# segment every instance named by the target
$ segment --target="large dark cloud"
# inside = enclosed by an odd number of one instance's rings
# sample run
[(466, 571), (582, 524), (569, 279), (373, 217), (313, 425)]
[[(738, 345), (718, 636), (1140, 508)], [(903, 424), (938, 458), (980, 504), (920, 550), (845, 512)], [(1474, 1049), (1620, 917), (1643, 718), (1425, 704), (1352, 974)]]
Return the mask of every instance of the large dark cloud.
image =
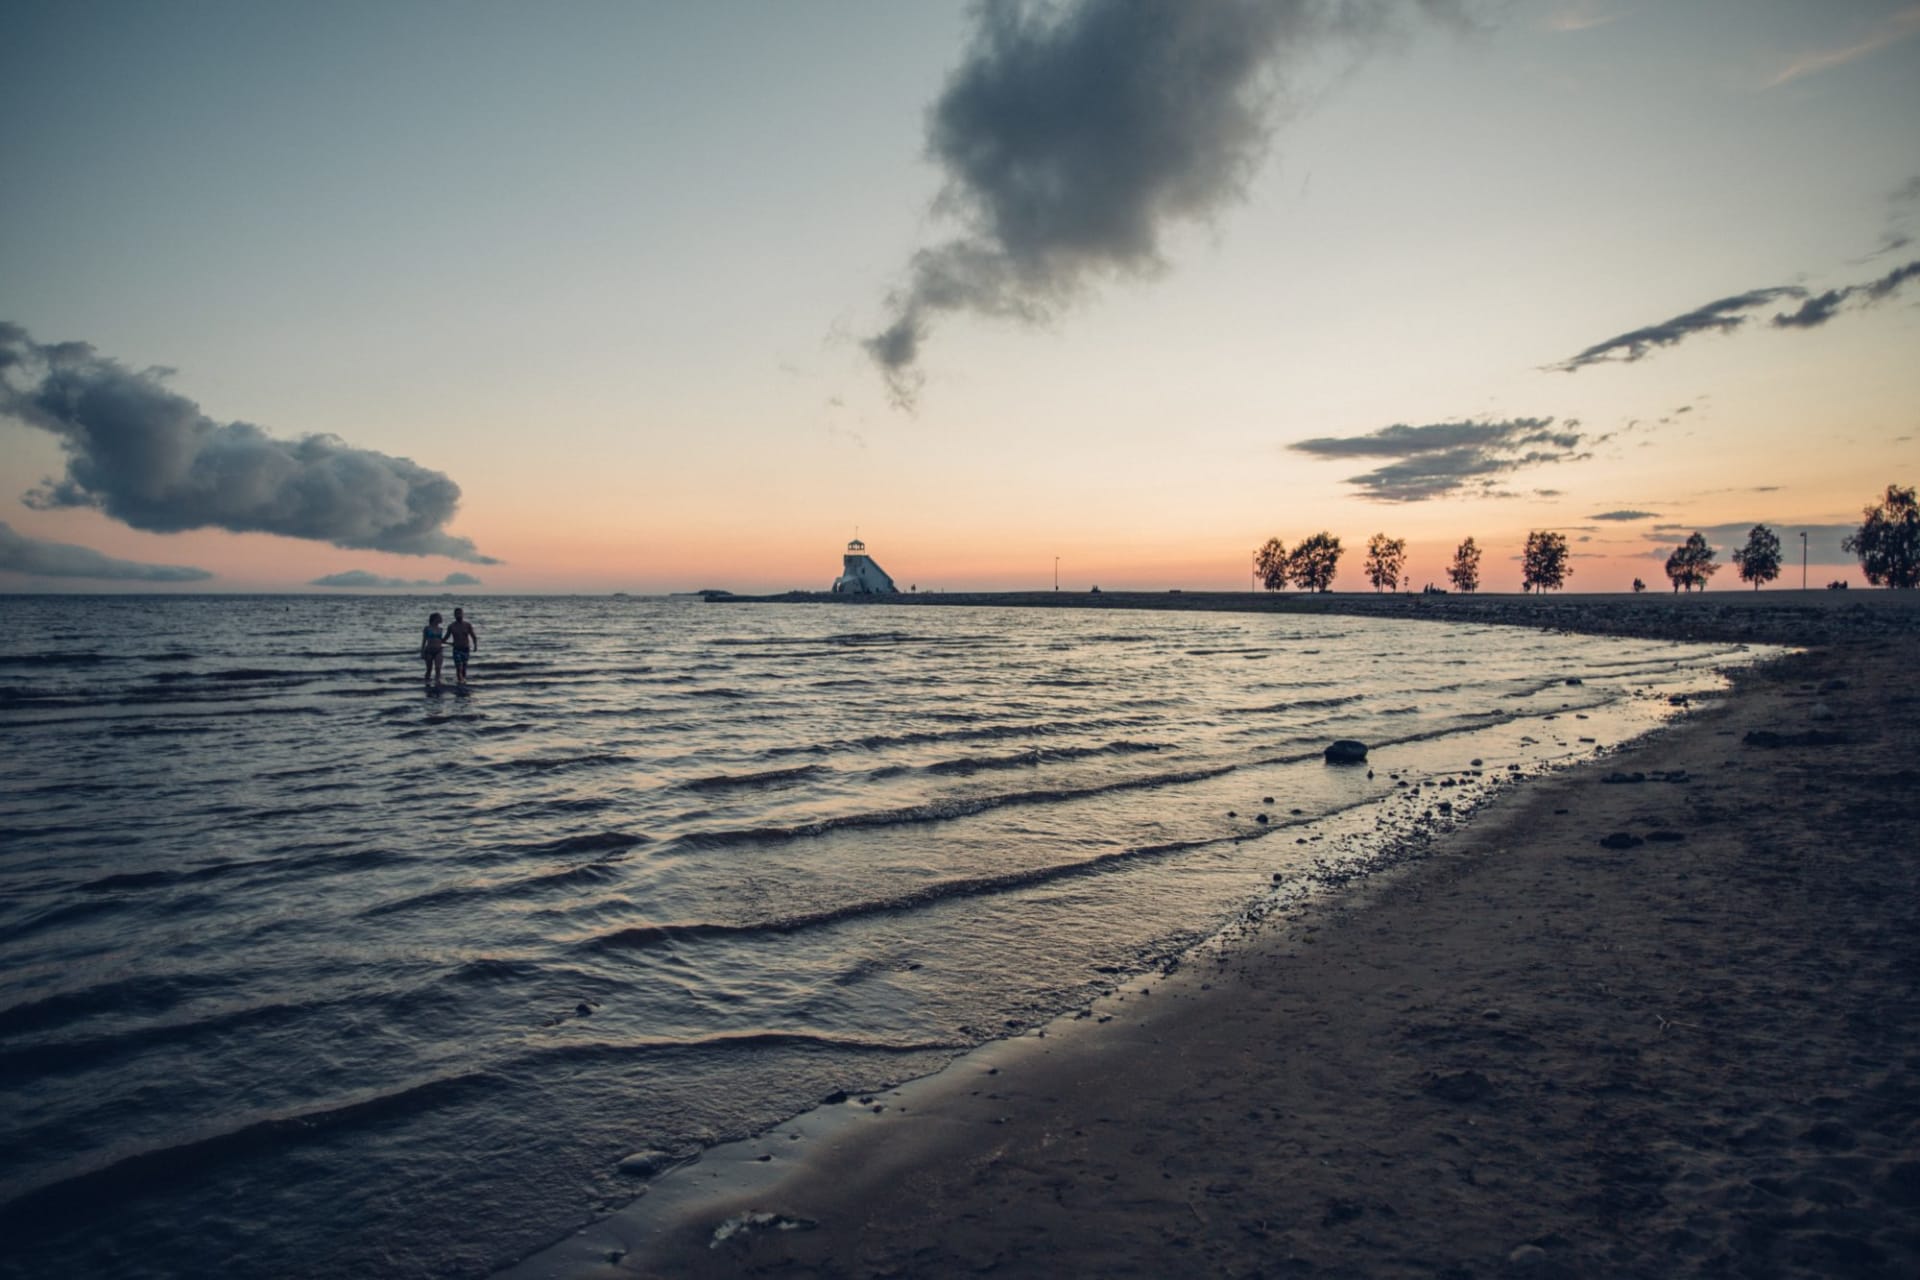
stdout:
[(1567, 360), (1548, 367), (1555, 371), (1573, 372), (1592, 364), (1608, 362), (1636, 362), (1646, 357), (1656, 348), (1674, 345), (1695, 334), (1705, 332), (1732, 332), (1750, 319), (1745, 313), (1774, 303), (1784, 298), (1807, 296), (1805, 290), (1793, 285), (1758, 289), (1721, 299), (1659, 323), (1635, 329), (1593, 345)]
[(1046, 6), (1015, 0), (982, 0), (971, 46), (928, 115), (927, 149), (946, 179), (935, 210), (958, 220), (964, 233), (913, 255), (905, 284), (889, 298), (890, 320), (863, 345), (883, 370), (896, 403), (910, 405), (919, 385), (917, 361), (936, 314), (958, 310), (1031, 321), (1046, 319), (1102, 278), (1149, 276), (1163, 269), (1162, 238), (1177, 223), (1205, 220), (1241, 194), (1265, 150), (1284, 63), (1335, 41), (1364, 45), (1410, 5), (1459, 17), (1462, 4), (1414, 0), (1207, 0), (1203, 3), (1163, 3), (1158, 0), (1082, 0)]
[(449, 534), (442, 528), (455, 514), (461, 490), (451, 478), (411, 460), (353, 447), (333, 435), (317, 434), (290, 440), (274, 438), (252, 423), (215, 423), (194, 402), (168, 389), (166, 369), (130, 370), (84, 343), (37, 344), (18, 325), (0, 324), (0, 412), (55, 434), (67, 456), (66, 474), (36, 487), (24, 500), (35, 508), (93, 507), (135, 528), (159, 533), (212, 527), (316, 540), (342, 547), (493, 563), (469, 539)]
[(213, 577), (209, 571), (193, 567), (149, 564), (115, 559), (85, 546), (41, 540), (17, 532), (4, 522), (0, 522), (0, 571), (40, 577), (159, 583), (201, 581)]
[(466, 573), (454, 572), (439, 580), (415, 580), (377, 575), (366, 570), (348, 570), (314, 579), (308, 585), (332, 588), (363, 589), (460, 587), (473, 587), (481, 585), (480, 579)]
[(1877, 279), (1860, 284), (1832, 289), (1810, 297), (1795, 311), (1776, 315), (1772, 322), (1777, 328), (1812, 328), (1825, 324), (1841, 310), (1851, 306), (1872, 305), (1890, 297), (1911, 280), (1920, 277), (1920, 260), (1914, 260), (1892, 270)]
[(1556, 428), (1553, 418), (1520, 418), (1500, 421), (1460, 421), (1413, 426), (1398, 423), (1361, 436), (1312, 438), (1288, 446), (1291, 450), (1322, 458), (1394, 458), (1373, 470), (1347, 479), (1368, 499), (1389, 502), (1416, 502), (1444, 496), (1507, 496), (1496, 478), (1525, 468), (1588, 457), (1585, 447), (1600, 441), (1583, 435), (1577, 422), (1569, 421)]

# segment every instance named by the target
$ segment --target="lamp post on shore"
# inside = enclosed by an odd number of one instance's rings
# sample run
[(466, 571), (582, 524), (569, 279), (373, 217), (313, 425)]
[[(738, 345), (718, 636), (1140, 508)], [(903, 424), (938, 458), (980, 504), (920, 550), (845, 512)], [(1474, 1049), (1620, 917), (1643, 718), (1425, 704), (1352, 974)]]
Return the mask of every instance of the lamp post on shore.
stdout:
[(1807, 573), (1807, 558), (1808, 532), (1803, 530), (1799, 533), (1803, 543), (1803, 591), (1808, 590)]
[(1057, 593), (1059, 589), (1059, 565), (1060, 557), (1056, 555), (1054, 558), (1054, 589)]

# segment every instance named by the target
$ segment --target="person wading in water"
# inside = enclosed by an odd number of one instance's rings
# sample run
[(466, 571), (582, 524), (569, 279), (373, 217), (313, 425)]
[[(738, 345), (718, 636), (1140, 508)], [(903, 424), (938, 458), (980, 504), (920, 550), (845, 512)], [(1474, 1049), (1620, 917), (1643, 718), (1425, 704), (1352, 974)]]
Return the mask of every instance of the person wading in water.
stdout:
[(471, 623), (464, 618), (464, 609), (456, 607), (454, 611), (454, 620), (447, 630), (447, 639), (452, 648), (452, 655), (456, 671), (456, 683), (462, 685), (466, 683), (467, 667), (471, 651), (477, 648), (477, 632)]

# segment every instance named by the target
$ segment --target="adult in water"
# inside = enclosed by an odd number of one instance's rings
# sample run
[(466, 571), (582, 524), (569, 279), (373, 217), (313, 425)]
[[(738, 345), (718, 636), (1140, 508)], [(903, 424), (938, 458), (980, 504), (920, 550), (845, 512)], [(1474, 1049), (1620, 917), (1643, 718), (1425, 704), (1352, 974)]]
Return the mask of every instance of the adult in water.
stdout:
[(467, 667), (471, 651), (477, 647), (477, 632), (471, 623), (464, 618), (464, 609), (456, 607), (454, 611), (454, 620), (447, 630), (447, 640), (451, 644), (457, 684), (464, 685), (466, 681)]
[(433, 686), (440, 684), (443, 661), (443, 648), (445, 636), (442, 626), (443, 616), (435, 611), (430, 616), (424, 629), (420, 653), (425, 665), (425, 680), (428, 685)]

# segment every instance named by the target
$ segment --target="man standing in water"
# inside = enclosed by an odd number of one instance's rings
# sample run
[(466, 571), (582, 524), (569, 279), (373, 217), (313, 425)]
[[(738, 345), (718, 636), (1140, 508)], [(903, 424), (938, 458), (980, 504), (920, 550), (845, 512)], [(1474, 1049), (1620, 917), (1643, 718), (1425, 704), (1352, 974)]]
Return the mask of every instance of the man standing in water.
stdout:
[(477, 647), (477, 633), (473, 625), (464, 618), (464, 609), (456, 607), (454, 611), (454, 620), (447, 630), (447, 639), (452, 649), (452, 655), (456, 671), (456, 683), (463, 686), (466, 682), (467, 666), (471, 651)]

